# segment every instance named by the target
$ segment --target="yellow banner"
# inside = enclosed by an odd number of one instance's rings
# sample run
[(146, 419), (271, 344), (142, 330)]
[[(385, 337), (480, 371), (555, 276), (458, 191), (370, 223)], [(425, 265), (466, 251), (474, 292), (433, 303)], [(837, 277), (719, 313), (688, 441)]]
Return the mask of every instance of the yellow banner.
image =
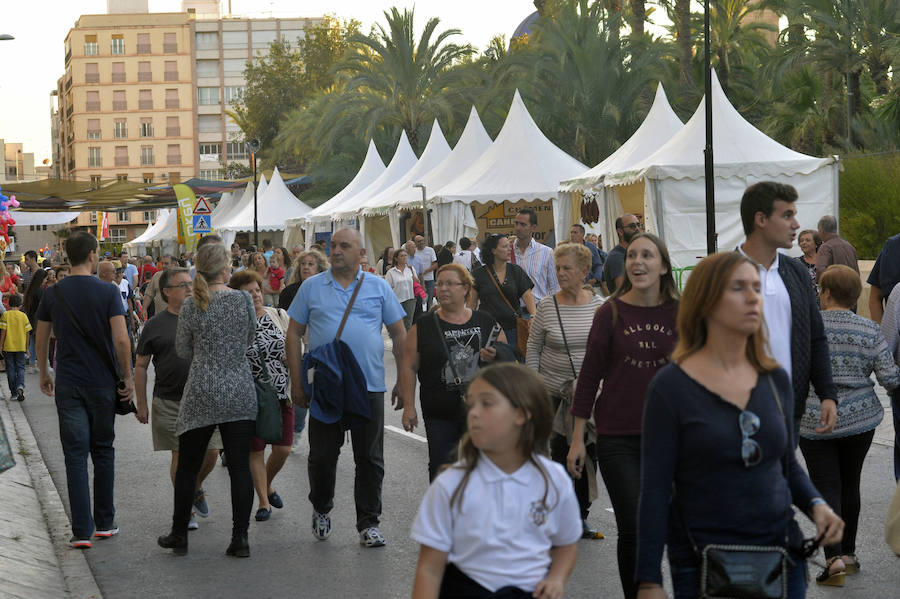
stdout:
[(172, 187), (177, 199), (178, 207), (179, 243), (184, 243), (187, 252), (194, 252), (196, 248), (199, 236), (193, 233), (193, 209), (196, 204), (196, 198), (194, 192), (187, 186), (183, 184), (177, 184)]

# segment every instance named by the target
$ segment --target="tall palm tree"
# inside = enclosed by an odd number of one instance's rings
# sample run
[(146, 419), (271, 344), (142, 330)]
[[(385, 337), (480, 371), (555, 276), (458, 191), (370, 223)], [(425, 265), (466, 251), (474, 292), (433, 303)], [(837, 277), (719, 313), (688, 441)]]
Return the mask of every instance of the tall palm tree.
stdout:
[(453, 120), (455, 103), (461, 97), (460, 72), (452, 67), (475, 53), (471, 45), (450, 43), (449, 39), (461, 34), (460, 30), (452, 28), (438, 33), (439, 18), (431, 18), (427, 22), (420, 38), (416, 40), (414, 32), (414, 10), (392, 8), (385, 13), (387, 28), (377, 23), (371, 35), (356, 34), (350, 38), (351, 48), (335, 69), (343, 81), (343, 90), (328, 107), (319, 128), (319, 133), (328, 146), (335, 140), (329, 132), (334, 129), (335, 123), (350, 114), (355, 121), (354, 129), (360, 139), (371, 138), (378, 127), (395, 126), (404, 129), (414, 150), (420, 146), (420, 133), (424, 133), (436, 117), (446, 123)]

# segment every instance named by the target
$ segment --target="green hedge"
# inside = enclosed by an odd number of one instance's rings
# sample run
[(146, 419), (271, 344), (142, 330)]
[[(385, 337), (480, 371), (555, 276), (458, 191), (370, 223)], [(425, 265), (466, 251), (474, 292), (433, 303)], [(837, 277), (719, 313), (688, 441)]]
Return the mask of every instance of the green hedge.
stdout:
[(853, 155), (842, 158), (843, 171), (839, 175), (840, 201), (840, 235), (855, 246), (859, 258), (871, 260), (876, 258), (884, 242), (887, 238), (900, 232), (900, 153), (873, 155)]

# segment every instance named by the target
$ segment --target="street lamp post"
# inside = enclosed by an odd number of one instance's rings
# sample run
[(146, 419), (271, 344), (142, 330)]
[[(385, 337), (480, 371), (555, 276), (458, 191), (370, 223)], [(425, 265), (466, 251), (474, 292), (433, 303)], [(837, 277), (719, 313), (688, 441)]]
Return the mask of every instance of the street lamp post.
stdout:
[(707, 253), (712, 254), (717, 251), (715, 205), (713, 148), (712, 97), (712, 80), (710, 58), (710, 33), (709, 0), (705, 0), (704, 13), (704, 38), (705, 102), (706, 145), (704, 150), (705, 164), (706, 217), (707, 239)]
[(256, 154), (259, 150), (261, 144), (257, 138), (252, 138), (246, 142), (246, 147), (250, 155), (251, 168), (252, 172), (254, 188), (254, 224), (253, 228), (254, 232), (254, 244), (258, 250), (259, 246), (258, 227), (257, 182)]
[(429, 231), (429, 226), (428, 211), (426, 201), (426, 188), (424, 184), (420, 183), (415, 183), (411, 187), (421, 189), (422, 197), (424, 231), (427, 240), (433, 245), (435, 242)]

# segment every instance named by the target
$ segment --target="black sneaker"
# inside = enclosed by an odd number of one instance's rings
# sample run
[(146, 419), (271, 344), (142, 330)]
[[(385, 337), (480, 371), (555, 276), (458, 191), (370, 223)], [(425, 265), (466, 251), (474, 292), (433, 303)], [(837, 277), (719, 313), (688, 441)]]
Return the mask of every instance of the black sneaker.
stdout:
[(23, 389), (19, 388), (16, 392), (16, 397), (17, 401), (22, 402), (25, 400), (24, 391)]
[(80, 549), (88, 549), (92, 547), (91, 540), (88, 538), (86, 539), (73, 536), (70, 540), (70, 544), (73, 548)]

